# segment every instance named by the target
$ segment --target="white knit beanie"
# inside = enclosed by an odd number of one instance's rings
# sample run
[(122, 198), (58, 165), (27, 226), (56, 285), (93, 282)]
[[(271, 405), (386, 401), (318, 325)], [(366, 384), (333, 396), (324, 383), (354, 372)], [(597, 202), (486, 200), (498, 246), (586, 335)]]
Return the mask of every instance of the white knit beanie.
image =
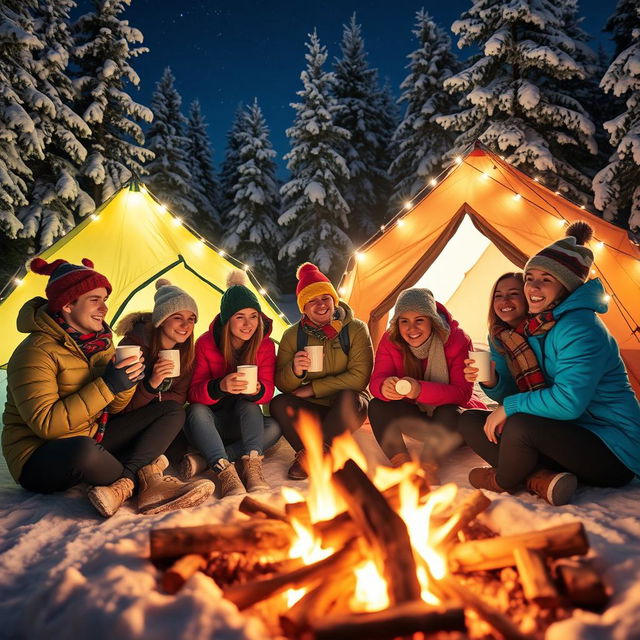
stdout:
[(155, 302), (152, 317), (153, 324), (156, 328), (161, 325), (164, 320), (174, 313), (181, 311), (190, 311), (195, 314), (197, 322), (198, 316), (198, 310), (197, 305), (194, 299), (182, 289), (174, 285), (167, 279), (161, 278), (155, 284), (157, 290), (154, 297)]

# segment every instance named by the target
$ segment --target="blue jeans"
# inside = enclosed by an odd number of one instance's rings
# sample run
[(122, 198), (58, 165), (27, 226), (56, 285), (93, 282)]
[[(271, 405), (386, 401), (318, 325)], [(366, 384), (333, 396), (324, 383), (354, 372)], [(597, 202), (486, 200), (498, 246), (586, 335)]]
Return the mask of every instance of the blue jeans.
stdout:
[(261, 455), (279, 439), (281, 434), (279, 425), (273, 418), (264, 416), (258, 405), (242, 398), (226, 398), (216, 405), (206, 405), (199, 403), (194, 403), (188, 406), (184, 429), (189, 441), (205, 458), (209, 466), (213, 467), (221, 458), (234, 461), (254, 450)]

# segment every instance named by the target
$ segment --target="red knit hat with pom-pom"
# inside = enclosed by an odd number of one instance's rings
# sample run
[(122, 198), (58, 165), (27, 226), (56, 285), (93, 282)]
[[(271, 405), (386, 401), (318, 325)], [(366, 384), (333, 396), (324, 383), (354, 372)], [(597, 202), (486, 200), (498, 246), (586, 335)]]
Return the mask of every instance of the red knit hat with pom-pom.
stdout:
[(32, 260), (29, 267), (34, 273), (50, 276), (45, 291), (48, 302), (48, 307), (51, 312), (58, 312), (67, 304), (76, 300), (82, 295), (97, 288), (104, 287), (109, 295), (112, 290), (111, 285), (106, 277), (94, 270), (93, 261), (83, 257), (81, 265), (74, 265), (63, 259), (58, 259), (50, 264), (38, 257)]
[(296, 274), (298, 281), (296, 288), (297, 303), (301, 313), (303, 313), (304, 307), (311, 299), (324, 294), (328, 294), (332, 296), (335, 305), (337, 306), (339, 302), (339, 298), (335, 289), (327, 277), (312, 263), (306, 262), (298, 267)]

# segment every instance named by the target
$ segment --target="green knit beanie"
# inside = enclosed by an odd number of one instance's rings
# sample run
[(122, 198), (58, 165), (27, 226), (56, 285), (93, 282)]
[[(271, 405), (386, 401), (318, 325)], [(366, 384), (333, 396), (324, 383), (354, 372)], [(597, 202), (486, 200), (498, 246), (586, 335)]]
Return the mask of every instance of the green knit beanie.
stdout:
[(245, 285), (247, 281), (246, 275), (243, 271), (235, 270), (230, 273), (227, 279), (227, 284), (228, 288), (222, 296), (220, 308), (220, 319), (221, 325), (225, 325), (233, 315), (243, 308), (251, 308), (256, 310), (261, 314), (261, 308), (258, 300), (255, 294), (249, 289)]

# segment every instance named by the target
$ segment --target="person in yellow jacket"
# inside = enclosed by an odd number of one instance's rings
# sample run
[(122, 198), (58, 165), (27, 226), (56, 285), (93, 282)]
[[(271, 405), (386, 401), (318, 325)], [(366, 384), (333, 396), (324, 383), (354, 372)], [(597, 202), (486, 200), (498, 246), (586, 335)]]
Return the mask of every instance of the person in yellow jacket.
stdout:
[[(344, 301), (340, 301), (337, 292), (327, 277), (313, 264), (305, 263), (297, 269), (298, 284), (296, 288), (297, 301), (302, 317), (300, 321), (287, 329), (282, 337), (277, 356), (275, 381), (278, 389), (283, 392), (271, 401), (270, 412), (279, 424), (285, 437), (297, 453), (288, 473), (288, 477), (295, 480), (307, 478), (303, 444), (295, 428), (300, 408), (312, 414), (321, 422), (324, 445), (330, 446), (333, 438), (347, 430), (354, 431), (366, 420), (369, 396), (366, 390), (373, 367), (373, 347), (366, 323), (355, 318), (352, 311)], [(305, 347), (322, 347), (322, 369), (313, 371), (311, 359)]]
[(144, 368), (143, 359), (134, 356), (115, 363), (111, 330), (105, 321), (111, 285), (105, 276), (94, 270), (92, 262), (85, 258), (79, 266), (60, 259), (50, 263), (36, 257), (29, 266), (33, 272), (50, 276), (45, 292), (48, 299), (37, 297), (27, 302), (19, 312), (18, 329), (28, 335), (13, 353), (7, 366), (8, 392), (3, 419), (2, 448), (12, 477), (25, 489), (41, 493), (62, 491), (81, 482), (92, 486), (88, 493), (89, 500), (103, 516), (111, 516), (139, 487), (138, 508), (142, 513), (155, 513), (200, 503), (210, 495), (214, 487), (210, 481), (186, 484), (162, 474), (168, 463), (163, 453), (183, 426), (184, 409), (175, 402), (160, 403), (116, 416), (129, 402)]

